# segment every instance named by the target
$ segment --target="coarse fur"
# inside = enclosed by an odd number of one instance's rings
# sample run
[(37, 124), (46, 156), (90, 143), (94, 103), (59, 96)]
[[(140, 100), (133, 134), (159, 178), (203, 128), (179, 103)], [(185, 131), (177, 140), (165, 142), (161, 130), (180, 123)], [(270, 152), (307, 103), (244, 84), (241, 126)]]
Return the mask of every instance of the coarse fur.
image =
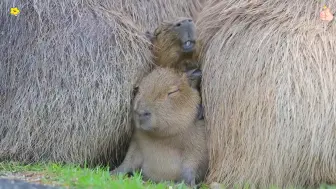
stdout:
[[(291, 1), (275, 0), (252, 1), (234, 0), (232, 1), (213, 1), (203, 8), (196, 23), (202, 40), (207, 41), (202, 57), (203, 66), (202, 89), (202, 95), (205, 108), (206, 127), (209, 132), (210, 172), (207, 178), (208, 183), (216, 181), (221, 182), (229, 187), (238, 184), (249, 183), (254, 188), (269, 188), (272, 184), (283, 188), (291, 186), (308, 188), (317, 186), (322, 183), (336, 184), (336, 64), (336, 25), (334, 21), (329, 23), (319, 19), (319, 14), (325, 2), (321, 2), (314, 0), (295, 0)], [(325, 4), (332, 10), (336, 10), (336, 1), (329, 1)]]
[(140, 169), (145, 180), (149, 179), (155, 182), (168, 181), (184, 182), (193, 186), (203, 180), (207, 170), (208, 162), (208, 156), (204, 121), (197, 118), (199, 104), (201, 99), (199, 91), (190, 86), (189, 80), (195, 72), (188, 72), (187, 75), (170, 68), (164, 68), (158, 67), (143, 79), (139, 85), (134, 101), (133, 110), (133, 118), (135, 127), (135, 131), (129, 148), (124, 161), (119, 167), (111, 172), (111, 174), (132, 172)]
[[(62, 0), (58, 1), (44, 0), (32, 0), (22, 1), (0, 0), (0, 10), (0, 48), (0, 160), (10, 160), (30, 163), (41, 161), (47, 161), (68, 162), (91, 165), (113, 163), (118, 164), (126, 151), (132, 131), (129, 118), (131, 95), (134, 83), (150, 70), (152, 57), (148, 41), (144, 35), (143, 28), (154, 28), (160, 22), (174, 16), (193, 16), (201, 3), (196, 0), (190, 0), (177, 2), (173, 0), (143, 1), (108, 0), (92, 1)], [(18, 16), (7, 14), (11, 7), (18, 7), (21, 11)]]
[[(159, 25), (153, 32), (147, 31), (146, 35), (152, 43), (152, 50), (154, 57), (154, 63), (162, 67), (167, 67), (182, 71), (185, 71), (201, 67), (200, 66), (199, 61), (199, 55), (201, 48), (201, 41), (197, 37), (196, 27), (192, 18), (183, 17), (179, 17), (171, 21), (165, 21), (159, 24)], [(188, 42), (192, 48), (185, 49), (185, 45)]]

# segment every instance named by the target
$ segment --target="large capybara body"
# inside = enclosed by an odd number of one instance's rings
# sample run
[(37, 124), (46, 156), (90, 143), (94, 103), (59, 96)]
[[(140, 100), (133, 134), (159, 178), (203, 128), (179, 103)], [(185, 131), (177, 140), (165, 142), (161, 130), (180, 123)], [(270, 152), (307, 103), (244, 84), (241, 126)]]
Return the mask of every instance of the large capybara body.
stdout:
[[(0, 160), (8, 159), (25, 162), (52, 161), (94, 164), (106, 164), (110, 162), (117, 163), (121, 161), (131, 135), (130, 119), (129, 115), (132, 89), (135, 82), (143, 76), (150, 68), (152, 57), (149, 46), (149, 41), (144, 37), (145, 28), (154, 28), (163, 20), (176, 16), (192, 16), (199, 5), (199, 1), (191, 0), (180, 2), (174, 0), (162, 1), (124, 3), (124, 0), (82, 1), (62, 0), (57, 2), (49, 0), (34, 1), (30, 0), (25, 2), (5, 0), (0, 2), (0, 21), (1, 25), (0, 34), (0, 103)], [(7, 13), (12, 6), (16, 6), (22, 11), (16, 17)]]
[[(207, 129), (210, 133), (209, 139), (210, 163), (208, 182), (218, 181), (230, 186), (246, 182), (260, 188), (267, 188), (274, 184), (280, 187), (293, 186), (302, 187), (312, 187), (323, 183), (336, 184), (336, 67), (336, 23), (319, 20), (319, 14), (324, 4), (314, 0), (296, 0), (292, 1), (272, 0), (262, 1), (222, 1), (207, 5), (200, 14), (196, 25), (200, 33), (201, 39), (207, 42), (204, 48), (203, 61), (202, 95), (205, 108), (205, 117)], [(330, 1), (327, 5), (332, 10), (336, 10), (336, 2)]]
[(133, 121), (136, 128), (129, 148), (124, 161), (119, 167), (111, 172), (112, 174), (121, 173), (126, 173), (141, 170), (144, 178), (157, 182), (162, 181), (182, 181), (193, 186), (203, 180), (207, 170), (208, 162), (208, 155), (204, 120), (198, 119), (198, 107), (201, 101), (199, 91), (191, 86), (189, 80), (192, 78), (201, 76), (200, 70), (191, 71), (184, 74), (173, 69), (159, 67), (154, 70), (140, 82), (133, 104)]

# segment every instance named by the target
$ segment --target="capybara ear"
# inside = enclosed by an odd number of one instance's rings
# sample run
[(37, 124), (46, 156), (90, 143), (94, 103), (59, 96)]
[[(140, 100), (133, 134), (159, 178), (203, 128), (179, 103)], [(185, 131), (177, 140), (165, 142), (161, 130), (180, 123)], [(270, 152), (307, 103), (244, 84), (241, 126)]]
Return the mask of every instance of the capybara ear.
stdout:
[(193, 70), (189, 70), (185, 72), (186, 75), (189, 82), (189, 84), (192, 88), (199, 89), (199, 86), (201, 81), (202, 75), (202, 71), (199, 69), (191, 69)]
[(194, 69), (186, 71), (187, 76), (189, 77), (187, 78), (201, 78), (202, 74), (202, 71), (201, 70), (196, 68), (197, 69)]
[(146, 31), (145, 34), (148, 39), (149, 39), (152, 43), (155, 37), (153, 33), (149, 31)]
[(204, 108), (202, 104), (198, 104), (197, 111), (198, 109), (197, 114), (197, 119), (199, 120), (203, 120), (204, 118)]

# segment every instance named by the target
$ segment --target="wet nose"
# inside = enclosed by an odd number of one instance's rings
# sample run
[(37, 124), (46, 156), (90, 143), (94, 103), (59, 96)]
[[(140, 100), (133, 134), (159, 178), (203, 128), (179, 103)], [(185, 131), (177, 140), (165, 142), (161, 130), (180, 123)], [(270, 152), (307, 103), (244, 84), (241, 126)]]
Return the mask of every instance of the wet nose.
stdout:
[(141, 111), (137, 111), (137, 114), (139, 118), (140, 122), (144, 122), (148, 120), (149, 118), (150, 120), (151, 114), (148, 110), (143, 110)]
[(183, 20), (177, 23), (176, 22), (176, 27), (180, 27), (187, 26), (191, 25), (193, 21), (192, 19), (185, 19), (187, 20)]

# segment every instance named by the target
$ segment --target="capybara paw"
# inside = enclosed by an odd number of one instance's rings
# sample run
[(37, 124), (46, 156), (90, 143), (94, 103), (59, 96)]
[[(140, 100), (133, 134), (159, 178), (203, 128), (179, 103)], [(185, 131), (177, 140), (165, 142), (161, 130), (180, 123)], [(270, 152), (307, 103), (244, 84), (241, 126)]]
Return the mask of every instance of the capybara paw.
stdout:
[(120, 170), (116, 169), (113, 170), (109, 172), (111, 176), (112, 175), (116, 175), (122, 173)]
[(182, 172), (182, 178), (186, 184), (192, 187), (193, 188), (197, 187), (196, 186), (195, 179), (196, 181), (194, 171), (190, 169), (186, 168), (188, 169), (184, 169)]

